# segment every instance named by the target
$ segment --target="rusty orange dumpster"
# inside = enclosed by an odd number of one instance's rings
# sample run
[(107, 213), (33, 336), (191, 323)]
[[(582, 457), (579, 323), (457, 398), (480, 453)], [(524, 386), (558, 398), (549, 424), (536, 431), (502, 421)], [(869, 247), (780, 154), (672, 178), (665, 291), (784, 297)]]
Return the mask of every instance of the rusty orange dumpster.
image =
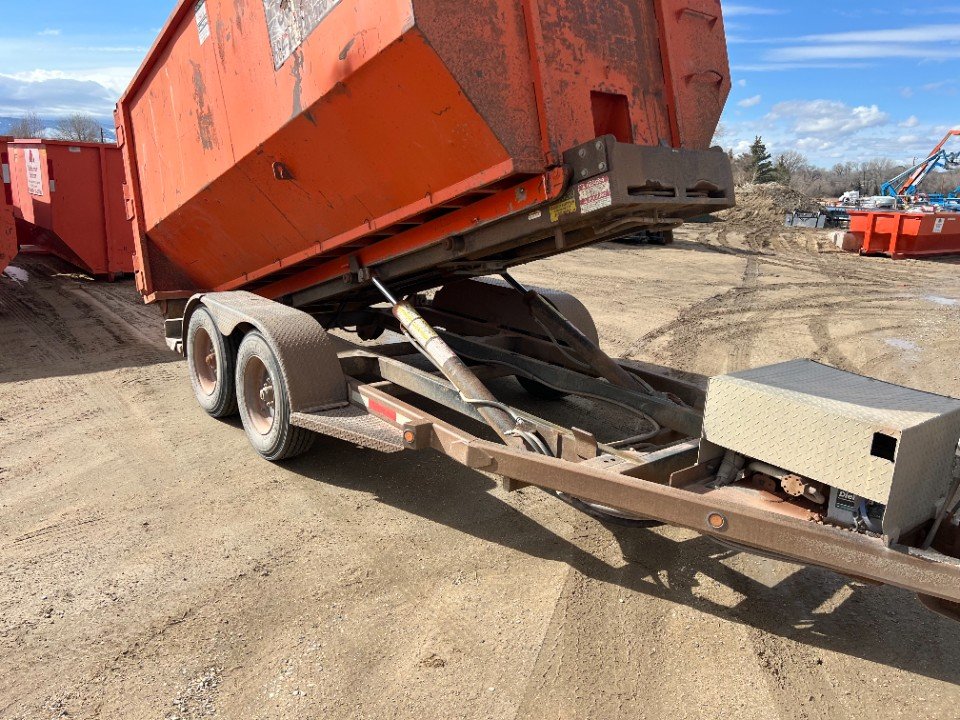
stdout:
[[(474, 3), (443, 0), (323, 0), (307, 3), (182, 0), (117, 108), (118, 139), (128, 164), (128, 213), (137, 226), (138, 285), (149, 300), (184, 298), (199, 290), (246, 288), (275, 298), (346, 274), (352, 265), (371, 265), (441, 243), (445, 236), (555, 202), (573, 183), (600, 178), (584, 191), (586, 206), (567, 198), (552, 214), (569, 224), (585, 210), (606, 209), (618, 193), (660, 220), (680, 219), (732, 205), (732, 190), (727, 188), (728, 161), (708, 149), (731, 84), (719, 0), (483, 0)], [(616, 154), (622, 189), (603, 174), (610, 172)], [(426, 227), (446, 218), (443, 230)], [(577, 178), (564, 176), (576, 164)]]
[(960, 213), (892, 212), (854, 211), (849, 213), (851, 218), (850, 232), (862, 242), (860, 253), (867, 255), (886, 255), (896, 259), (954, 254), (960, 253)]
[(17, 233), (21, 252), (46, 252), (57, 256), (95, 276), (108, 278), (133, 271), (133, 233), (124, 213), (123, 194), (123, 164), (121, 154), (116, 145), (39, 140), (13, 140), (8, 145), (8, 152), (12, 197), (17, 223)]

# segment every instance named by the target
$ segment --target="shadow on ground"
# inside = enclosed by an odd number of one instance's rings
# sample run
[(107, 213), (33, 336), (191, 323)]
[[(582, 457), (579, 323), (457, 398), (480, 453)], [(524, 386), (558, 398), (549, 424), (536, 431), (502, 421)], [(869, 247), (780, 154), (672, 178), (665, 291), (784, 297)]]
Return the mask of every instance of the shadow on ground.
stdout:
[[(608, 526), (631, 564), (613, 566), (553, 533), (489, 492), (496, 486), (490, 478), (462, 467), (447, 458), (432, 454), (433, 471), (424, 473), (423, 457), (412, 453), (384, 456), (322, 437), (313, 451), (289, 465), (289, 469), (312, 479), (355, 491), (375, 494), (380, 502), (480, 539), (541, 559), (566, 563), (585, 576), (641, 594), (688, 606), (722, 619), (811, 646), (852, 656), (960, 685), (960, 668), (947, 662), (952, 648), (960, 645), (960, 626), (922, 608), (912, 594), (895, 588), (866, 586), (822, 569), (801, 567), (772, 588), (724, 563), (738, 554), (703, 536), (677, 542), (655, 531)], [(735, 591), (744, 599), (732, 607), (721, 605), (694, 593), (704, 576)], [(828, 614), (818, 609), (842, 592), (845, 598)]]

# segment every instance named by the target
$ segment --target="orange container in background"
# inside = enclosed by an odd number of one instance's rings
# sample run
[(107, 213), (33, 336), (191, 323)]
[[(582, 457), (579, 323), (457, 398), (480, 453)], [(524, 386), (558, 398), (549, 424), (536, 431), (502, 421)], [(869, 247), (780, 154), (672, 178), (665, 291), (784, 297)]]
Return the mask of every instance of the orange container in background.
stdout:
[(125, 216), (123, 196), (124, 171), (121, 154), (116, 145), (39, 140), (14, 140), (8, 143), (8, 152), (12, 197), (16, 217), (19, 245), (22, 252), (48, 252), (95, 276), (110, 278), (133, 271), (133, 232)]
[(851, 211), (850, 232), (862, 241), (860, 253), (870, 255), (886, 255), (896, 259), (954, 254), (960, 253), (960, 213), (887, 212)]

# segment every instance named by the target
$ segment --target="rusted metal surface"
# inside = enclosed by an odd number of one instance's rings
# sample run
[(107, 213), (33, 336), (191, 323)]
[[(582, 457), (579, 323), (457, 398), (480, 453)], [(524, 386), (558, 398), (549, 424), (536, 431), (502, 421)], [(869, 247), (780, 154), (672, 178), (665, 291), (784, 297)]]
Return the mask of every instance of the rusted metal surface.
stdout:
[(8, 145), (12, 198), (16, 211), (20, 246), (51, 253), (96, 276), (109, 276), (133, 272), (133, 231), (125, 216), (123, 196), (124, 170), (120, 151), (114, 144), (80, 143), (43, 140), (14, 140)]
[[(372, 286), (359, 285), (352, 263), (365, 267), (375, 266), (379, 276), (405, 292), (414, 292), (446, 284), (452, 279), (500, 273), (513, 266), (565, 252), (621, 235), (634, 227), (656, 226), (664, 215), (691, 217), (734, 205), (733, 182), (729, 160), (723, 151), (686, 151), (621, 144), (609, 137), (586, 144), (591, 147), (601, 143), (610, 171), (564, 188), (551, 181), (544, 186), (557, 189), (545, 205), (532, 200), (531, 189), (540, 187), (541, 179), (480, 201), (435, 220), (332, 261), (315, 260), (319, 267), (304, 270), (279, 264), (271, 272), (290, 273), (286, 279), (256, 287), (257, 293), (274, 298), (292, 293), (292, 303), (301, 306), (338, 297), (378, 297)], [(609, 178), (609, 195), (602, 189)], [(549, 175), (564, 175), (558, 169)]]
[[(716, 466), (696, 466), (673, 476), (687, 478), (672, 485), (643, 479), (643, 463), (627, 464), (579, 463), (544, 456), (479, 439), (378, 389), (363, 385), (362, 391), (395, 413), (401, 413), (418, 434), (430, 433), (430, 447), (465, 465), (601, 505), (686, 528), (749, 549), (803, 564), (815, 565), (869, 581), (893, 585), (956, 604), (960, 601), (960, 560), (931, 553), (924, 554), (903, 546), (888, 547), (881, 539), (814, 522), (809, 512), (731, 487), (711, 491), (706, 483)], [(690, 457), (690, 447), (683, 445), (678, 451), (666, 451), (667, 459)], [(654, 472), (648, 476), (660, 478), (663, 473)], [(937, 606), (954, 608), (936, 601)]]
[[(598, 4), (581, 0), (480, 0), (466, 4), (435, 0), (307, 0), (296, 2), (181, 1), (118, 108), (117, 121), (129, 179), (127, 211), (137, 230), (139, 287), (150, 300), (167, 300), (199, 290), (249, 288), (269, 297), (302, 290), (340, 272), (351, 255), (368, 264), (421, 249), (459, 232), (554, 199), (565, 179), (550, 172), (568, 149), (607, 133), (627, 144), (705, 149), (713, 133), (729, 86), (723, 28), (717, 0), (617, 0)], [(418, 235), (409, 231), (468, 206), (460, 220)], [(492, 206), (477, 203), (506, 189), (507, 194)], [(721, 82), (699, 82), (719, 75)]]

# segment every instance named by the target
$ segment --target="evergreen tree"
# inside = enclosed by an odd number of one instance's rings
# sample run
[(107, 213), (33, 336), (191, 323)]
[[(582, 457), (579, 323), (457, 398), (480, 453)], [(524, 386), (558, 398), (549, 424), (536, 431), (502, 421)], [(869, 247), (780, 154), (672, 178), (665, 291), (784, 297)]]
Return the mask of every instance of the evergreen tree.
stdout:
[(757, 136), (754, 143), (751, 146), (749, 154), (749, 168), (753, 176), (753, 182), (760, 184), (765, 184), (777, 181), (778, 174), (772, 161), (772, 157), (763, 141), (761, 137)]

